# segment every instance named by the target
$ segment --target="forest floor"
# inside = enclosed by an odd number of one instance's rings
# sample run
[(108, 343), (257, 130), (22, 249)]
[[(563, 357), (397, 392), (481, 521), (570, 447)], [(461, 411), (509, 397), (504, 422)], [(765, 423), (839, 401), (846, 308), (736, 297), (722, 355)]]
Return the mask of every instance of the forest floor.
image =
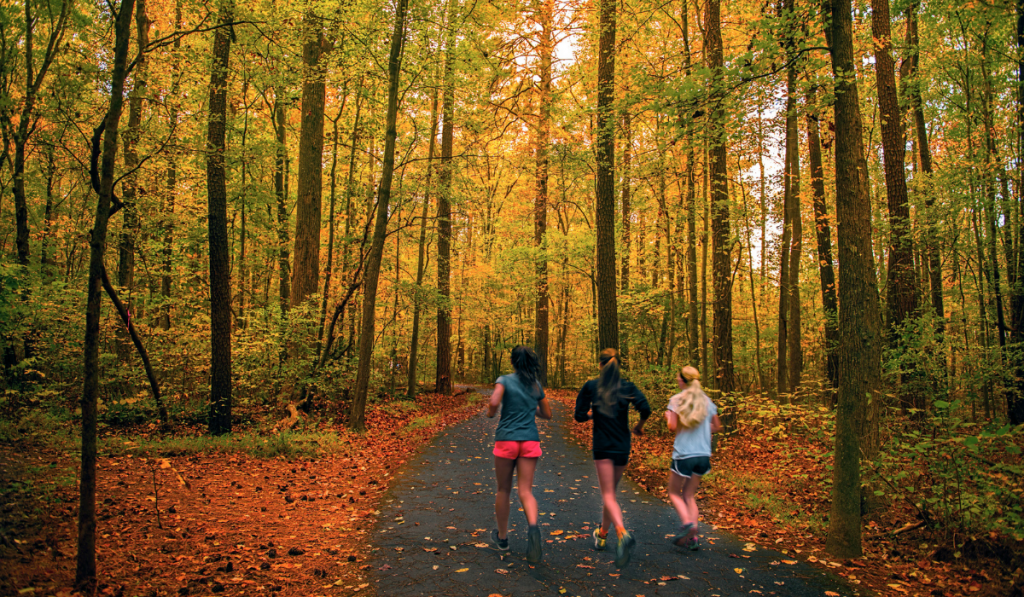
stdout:
[[(241, 595), (257, 594), (287, 596), (372, 594), (369, 538), (382, 500), (397, 469), (438, 432), (479, 412), (479, 395), (440, 396), (429, 394), (418, 396), (416, 409), (368, 408), (366, 433), (358, 434), (337, 428), (321, 442), (333, 444), (329, 452), (319, 457), (256, 458), (245, 452), (141, 453), (138, 449), (155, 430), (130, 437), (119, 429), (105, 455), (99, 459), (97, 497), (99, 595), (148, 597), (218, 593)], [(48, 450), (44, 437), (0, 445), (0, 595), (71, 596), (74, 578), (77, 534), (77, 452)]]
[[(717, 436), (711, 471), (698, 494), (702, 518), (753, 543), (793, 554), (794, 559), (806, 561), (883, 595), (1021, 597), (1024, 593), (1024, 543), (994, 532), (977, 536), (948, 537), (923, 525), (909, 504), (876, 504), (865, 516), (864, 557), (837, 562), (824, 551), (830, 504), (831, 458), (821, 450), (790, 436), (782, 443), (764, 440), (763, 430), (743, 426), (724, 436)], [(634, 438), (633, 454), (627, 474), (641, 486), (667, 502), (666, 482), (673, 442), (667, 433)], [(573, 422), (573, 437), (580, 444), (589, 447), (591, 440), (590, 424)], [(647, 428), (665, 427), (663, 413), (654, 413)], [(575, 397), (555, 394), (556, 398), (572, 403)]]
[[(306, 444), (323, 443), (320, 457), (283, 452), (278, 456), (254, 456), (252, 448), (189, 450), (157, 441), (154, 428), (105, 431), (97, 494), (99, 595), (154, 597), (219, 593), (241, 595), (375, 595), (372, 533), (398, 470), (443, 430), (480, 413), (480, 394), (445, 397), (428, 394), (418, 397), (415, 409), (389, 407), (390, 402), (368, 409), (367, 431), (360, 435), (333, 426), (321, 436), (304, 434)], [(864, 558), (837, 562), (823, 553), (828, 511), (826, 456), (807, 446), (766, 442), (756, 429), (742, 428), (719, 440), (710, 474), (699, 497), (705, 520), (748, 541), (783, 552), (884, 595), (1024, 595), (1024, 572), (1012, 562), (1024, 552), (1021, 543), (997, 534), (953, 538), (919, 527), (893, 534), (918, 522), (909, 507), (893, 503), (867, 514)], [(72, 596), (77, 532), (77, 450), (71, 447), (54, 448), (45, 435), (0, 444), (0, 595)], [(666, 435), (654, 434), (636, 440), (628, 473), (637, 483), (662, 498), (671, 443)], [(589, 449), (590, 426), (569, 422), (575, 440)], [(552, 392), (550, 396), (570, 407), (575, 392)]]

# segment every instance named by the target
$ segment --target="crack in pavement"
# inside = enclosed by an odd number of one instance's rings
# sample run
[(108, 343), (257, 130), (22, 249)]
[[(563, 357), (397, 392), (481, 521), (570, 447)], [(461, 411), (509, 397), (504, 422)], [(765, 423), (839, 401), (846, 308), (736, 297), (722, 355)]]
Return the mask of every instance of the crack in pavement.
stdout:
[(618, 492), (626, 523), (638, 542), (629, 567), (619, 571), (613, 566), (614, 550), (595, 552), (591, 534), (601, 515), (601, 500), (591, 454), (568, 439), (571, 410), (553, 399), (554, 420), (537, 420), (543, 452), (535, 477), (534, 492), (540, 510), (539, 524), (545, 541), (543, 561), (534, 567), (526, 563), (526, 522), (514, 490), (509, 532), (510, 552), (501, 554), (490, 543), (490, 531), (494, 526), (493, 434), (499, 418), (476, 417), (446, 430), (398, 472), (372, 535), (374, 572), (378, 595), (426, 596), (549, 595), (585, 596), (732, 595), (824, 596), (826, 591), (846, 597), (870, 593), (802, 561), (791, 564), (794, 556), (756, 546), (702, 523), (702, 550), (692, 553), (669, 544), (680, 523), (672, 507), (624, 477)]

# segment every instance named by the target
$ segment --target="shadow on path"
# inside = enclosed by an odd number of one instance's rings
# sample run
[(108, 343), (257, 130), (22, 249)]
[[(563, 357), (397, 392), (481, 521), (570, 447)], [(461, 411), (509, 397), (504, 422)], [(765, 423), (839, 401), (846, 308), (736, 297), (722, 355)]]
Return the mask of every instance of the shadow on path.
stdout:
[(600, 519), (601, 502), (591, 455), (568, 440), (570, 409), (553, 400), (554, 420), (538, 422), (544, 452), (539, 464), (533, 492), (539, 503), (541, 532), (545, 540), (543, 562), (533, 567), (526, 563), (526, 521), (514, 496), (509, 536), (511, 551), (503, 556), (488, 543), (494, 525), (493, 433), (498, 420), (481, 416), (449, 429), (400, 471), (383, 506), (373, 536), (378, 596), (412, 596), (565, 595), (570, 596), (735, 595), (826, 596), (867, 594), (863, 589), (849, 587), (843, 581), (781, 553), (749, 545), (734, 536), (702, 525), (702, 550), (692, 553), (672, 546), (668, 539), (679, 525), (673, 508), (625, 478), (620, 486), (620, 500), (627, 524), (638, 541), (630, 566), (620, 571), (613, 566), (614, 551), (594, 552), (591, 532)]

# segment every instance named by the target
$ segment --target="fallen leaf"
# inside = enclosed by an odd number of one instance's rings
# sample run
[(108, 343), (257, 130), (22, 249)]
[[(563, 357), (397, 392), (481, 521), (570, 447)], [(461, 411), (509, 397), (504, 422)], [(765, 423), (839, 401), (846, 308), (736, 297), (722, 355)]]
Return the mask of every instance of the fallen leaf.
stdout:
[(742, 568), (734, 568), (734, 571), (738, 574), (743, 574), (743, 572), (744, 572)]
[(562, 530), (555, 530), (550, 533), (550, 535), (555, 536), (562, 535), (564, 531)]
[(463, 573), (468, 571), (470, 569), (468, 568), (464, 568), (456, 570), (457, 573)]
[(497, 569), (494, 571), (500, 574), (508, 574), (511, 572), (507, 569), (501, 568)]

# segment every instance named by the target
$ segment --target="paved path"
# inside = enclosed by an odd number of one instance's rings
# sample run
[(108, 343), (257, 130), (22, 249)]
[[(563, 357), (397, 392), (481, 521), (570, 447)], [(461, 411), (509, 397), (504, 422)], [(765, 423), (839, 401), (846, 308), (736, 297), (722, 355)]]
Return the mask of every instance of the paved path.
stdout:
[(703, 543), (700, 552), (681, 551), (666, 539), (679, 525), (673, 508), (625, 478), (619, 488), (626, 522), (638, 541), (630, 566), (620, 571), (613, 566), (614, 551), (594, 552), (590, 533), (600, 518), (600, 496), (590, 454), (568, 440), (570, 410), (556, 402), (553, 421), (538, 421), (543, 450), (533, 492), (538, 501), (542, 534), (545, 539), (543, 562), (533, 567), (526, 563), (526, 523), (515, 496), (510, 524), (510, 553), (502, 555), (488, 545), (493, 519), (494, 488), (492, 442), (496, 420), (480, 416), (447, 430), (400, 472), (382, 510), (373, 536), (378, 596), (413, 596), (564, 595), (571, 596), (734, 595), (825, 596), (827, 591), (844, 596), (864, 595), (840, 580), (802, 562), (793, 564), (790, 556), (752, 546), (734, 536), (702, 526)]

